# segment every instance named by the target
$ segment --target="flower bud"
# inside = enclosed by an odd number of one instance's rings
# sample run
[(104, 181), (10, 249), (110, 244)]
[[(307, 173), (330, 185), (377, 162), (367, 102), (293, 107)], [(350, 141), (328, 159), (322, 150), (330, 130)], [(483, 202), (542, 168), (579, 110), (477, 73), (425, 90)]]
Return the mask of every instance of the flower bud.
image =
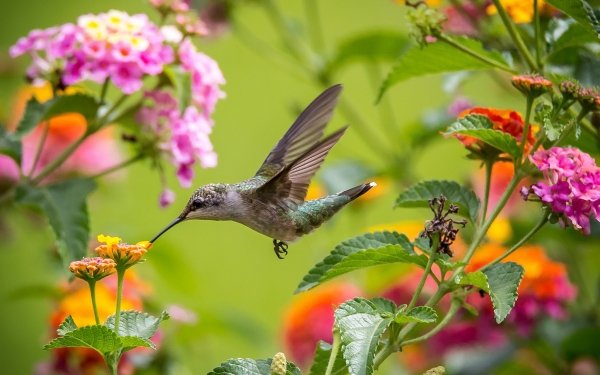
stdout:
[(271, 371), (272, 375), (285, 375), (287, 371), (287, 361), (284, 353), (280, 352), (278, 352), (273, 356), (271, 366)]
[(576, 81), (572, 80), (568, 80), (561, 82), (559, 85), (559, 90), (563, 96), (566, 100), (578, 98), (578, 94), (581, 89), (581, 85)]
[(99, 280), (115, 272), (116, 268), (116, 263), (111, 259), (107, 259), (99, 257), (92, 258), (84, 258), (79, 261), (72, 261), (69, 266), (69, 271), (73, 273), (75, 277), (88, 281), (94, 280), (95, 281)]
[(412, 29), (411, 34), (419, 44), (423, 45), (433, 40), (429, 37), (439, 35), (441, 32), (443, 24), (446, 20), (446, 16), (439, 10), (430, 8), (426, 4), (421, 2), (415, 5), (409, 5), (407, 16)]
[(525, 75), (513, 76), (511, 80), (513, 86), (523, 93), (526, 97), (535, 98), (545, 93), (550, 91), (553, 83), (540, 75), (530, 74)]

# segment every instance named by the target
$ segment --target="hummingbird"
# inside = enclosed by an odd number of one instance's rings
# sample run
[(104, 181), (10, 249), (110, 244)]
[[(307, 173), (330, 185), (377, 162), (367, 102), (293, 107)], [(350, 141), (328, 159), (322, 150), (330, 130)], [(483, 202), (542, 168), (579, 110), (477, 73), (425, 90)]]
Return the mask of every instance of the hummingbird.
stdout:
[(308, 105), (268, 155), (254, 176), (239, 183), (233, 184), (218, 183), (205, 185), (199, 188), (192, 194), (180, 215), (157, 234), (150, 242), (155, 242), (160, 236), (179, 223), (192, 219), (207, 220), (229, 220), (237, 222), (273, 239), (274, 254), (281, 260), (287, 254), (288, 242), (311, 232), (331, 217), (347, 204), (377, 185), (373, 182), (359, 185), (344, 191), (315, 200), (305, 201), (309, 183), (331, 149), (339, 140), (346, 130), (347, 126), (322, 139), (324, 129), (333, 114), (342, 86), (338, 84), (327, 89)]

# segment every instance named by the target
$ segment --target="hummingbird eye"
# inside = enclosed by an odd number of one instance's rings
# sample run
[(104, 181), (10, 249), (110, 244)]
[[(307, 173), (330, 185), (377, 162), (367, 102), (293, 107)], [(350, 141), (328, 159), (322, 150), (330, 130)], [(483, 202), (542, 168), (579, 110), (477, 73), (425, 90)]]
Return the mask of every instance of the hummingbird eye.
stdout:
[(192, 205), (193, 209), (198, 209), (204, 207), (205, 203), (203, 199), (202, 198), (198, 198), (193, 200)]

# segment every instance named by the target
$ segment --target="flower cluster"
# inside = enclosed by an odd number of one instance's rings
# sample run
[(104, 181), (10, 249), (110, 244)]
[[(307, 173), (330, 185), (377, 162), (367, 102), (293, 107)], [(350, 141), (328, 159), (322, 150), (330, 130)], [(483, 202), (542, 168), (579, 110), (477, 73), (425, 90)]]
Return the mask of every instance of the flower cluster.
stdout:
[(534, 98), (539, 96), (546, 92), (550, 91), (553, 83), (540, 75), (530, 74), (524, 75), (512, 76), (511, 82), (515, 88), (522, 92), (525, 96)]
[[(460, 118), (465, 117), (468, 115), (482, 115), (487, 117), (493, 124), (493, 129), (504, 132), (512, 136), (520, 143), (522, 138), (524, 126), (524, 122), (521, 116), (518, 112), (510, 110), (504, 110), (491, 108), (475, 107), (467, 110), (461, 113)], [(455, 135), (456, 138), (467, 147), (481, 149), (485, 144), (473, 137), (461, 135)], [(532, 127), (529, 127), (525, 143), (525, 150), (529, 150), (535, 142)]]
[(69, 23), (56, 27), (32, 31), (25, 37), (20, 38), (10, 49), (10, 56), (15, 57), (28, 53), (33, 60), (27, 71), (28, 78), (35, 82), (55, 79), (58, 74), (59, 85), (72, 85), (87, 79), (101, 83), (108, 78), (125, 94), (131, 94), (141, 88), (143, 75), (156, 75), (161, 73), (165, 65), (170, 63), (175, 59), (172, 47), (165, 43), (164, 37), (160, 30), (143, 14), (130, 15), (120, 11), (112, 10), (106, 13), (82, 15), (78, 19), (76, 24)]
[[(136, 117), (138, 121), (151, 129), (157, 136), (159, 140), (158, 147), (169, 154), (171, 161), (177, 168), (177, 176), (181, 185), (185, 187), (190, 187), (194, 176), (193, 167), (197, 160), (203, 168), (215, 167), (217, 163), (217, 157), (209, 137), (214, 124), (205, 112), (199, 112), (197, 107), (193, 105), (188, 106), (181, 115), (178, 102), (169, 91), (150, 91), (145, 94), (147, 99), (146, 103), (139, 111)], [(165, 203), (172, 201), (172, 194), (163, 194)], [(214, 102), (210, 104), (214, 107)]]
[(569, 224), (586, 234), (590, 234), (590, 222), (589, 217), (593, 214), (596, 220), (600, 220), (600, 169), (596, 165), (595, 160), (588, 154), (572, 147), (553, 147), (547, 150), (541, 150), (530, 156), (530, 160), (544, 175), (547, 181), (534, 184), (529, 188), (525, 187), (520, 191), (526, 200), (531, 193), (536, 196), (554, 212), (559, 215), (563, 225)]
[(133, 245), (121, 243), (121, 239), (118, 237), (114, 237), (99, 235), (97, 239), (100, 242), (104, 242), (105, 244), (98, 246), (95, 250), (98, 255), (104, 258), (113, 259), (117, 267), (129, 267), (139, 262), (144, 255), (151, 246), (151, 244), (147, 241), (138, 242), (137, 244)]
[(100, 257), (96, 257), (92, 258), (84, 258), (79, 261), (72, 261), (69, 266), (69, 271), (73, 273), (75, 277), (85, 280), (92, 280), (97, 281), (115, 272), (116, 270), (116, 264), (114, 260)]
[[(505, 8), (508, 15), (512, 18), (515, 23), (528, 23), (532, 21), (534, 13), (533, 6), (533, 0), (500, 0), (501, 5)], [(486, 10), (489, 15), (497, 14), (498, 9), (493, 5), (489, 5)], [(538, 9), (543, 11), (547, 6), (543, 0), (538, 0)]]

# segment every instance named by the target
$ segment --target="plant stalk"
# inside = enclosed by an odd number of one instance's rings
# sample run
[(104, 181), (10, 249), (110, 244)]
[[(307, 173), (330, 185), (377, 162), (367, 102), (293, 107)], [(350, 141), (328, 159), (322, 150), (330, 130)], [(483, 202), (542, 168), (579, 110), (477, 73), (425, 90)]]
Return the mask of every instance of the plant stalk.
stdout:
[(32, 178), (41, 157), (46, 140), (49, 133), (50, 125), (50, 121), (52, 120), (47, 120), (44, 124), (44, 129), (39, 143), (36, 152), (32, 166), (29, 173), (29, 178)]
[(471, 56), (493, 67), (504, 71), (513, 74), (517, 74), (517, 71), (498, 62), (486, 56), (484, 56), (451, 38), (443, 34), (439, 34), (435, 36), (440, 40)]
[(542, 56), (543, 50), (543, 35), (541, 31), (540, 16), (539, 11), (538, 0), (533, 0), (534, 24), (534, 35), (536, 46), (536, 63), (539, 70), (543, 70)]
[(94, 175), (90, 176), (90, 178), (95, 179), (112, 173), (128, 166), (144, 158), (144, 154), (138, 154), (133, 157), (115, 165), (108, 168)]
[(32, 180), (32, 184), (35, 185), (39, 184), (43, 179), (52, 173), (56, 169), (62, 165), (65, 160), (69, 158), (74, 151), (88, 138), (91, 133), (85, 132), (81, 137), (71, 144), (55, 159), (51, 162), (37, 175)]
[(528, 49), (524, 42), (515, 25), (510, 18), (505, 9), (501, 4), (500, 0), (492, 0), (496, 8), (501, 19), (514, 42), (517, 49), (522, 57), (525, 61), (529, 68), (534, 71), (540, 71), (536, 64)]
[(96, 325), (100, 325), (100, 321), (97, 307), (96, 298), (95, 288), (96, 284), (96, 280), (89, 280), (88, 283), (91, 296), (91, 299)]
[(484, 163), (485, 167), (485, 179), (484, 196), (483, 207), (481, 213), (480, 227), (485, 221), (489, 203), (489, 199), (491, 187), (491, 181), (493, 166), (495, 162), (494, 160), (486, 159)]
[(459, 309), (461, 305), (461, 300), (457, 298), (453, 298), (451, 305), (447, 313), (441, 322), (430, 331), (420, 336), (413, 339), (405, 340), (402, 344), (403, 346), (412, 344), (427, 340), (432, 337), (439, 332), (448, 324)]
[(409, 310), (414, 307), (420, 295), (431, 270), (433, 264), (437, 255), (440, 238), (439, 239), (439, 234), (438, 232), (434, 238), (433, 237), (433, 242), (431, 247), (428, 261), (425, 268), (424, 273), (421, 278), (417, 287), (408, 305), (407, 310)]
[(121, 312), (121, 303), (123, 290), (123, 286), (124, 276), (127, 268), (119, 267), (117, 269), (117, 276), (118, 280), (117, 289), (117, 297), (116, 304), (115, 319), (114, 330), (118, 337), (119, 335), (120, 314)]
[(548, 210), (544, 210), (544, 214), (535, 226), (523, 237), (517, 242), (509, 249), (480, 270), (483, 271), (496, 264), (500, 262), (517, 250), (532, 237), (548, 222), (549, 214)]
[(341, 345), (341, 341), (340, 334), (337, 330), (334, 330), (333, 339), (331, 350), (331, 352), (326, 370), (325, 375), (332, 375), (332, 373), (337, 355), (338, 352)]

